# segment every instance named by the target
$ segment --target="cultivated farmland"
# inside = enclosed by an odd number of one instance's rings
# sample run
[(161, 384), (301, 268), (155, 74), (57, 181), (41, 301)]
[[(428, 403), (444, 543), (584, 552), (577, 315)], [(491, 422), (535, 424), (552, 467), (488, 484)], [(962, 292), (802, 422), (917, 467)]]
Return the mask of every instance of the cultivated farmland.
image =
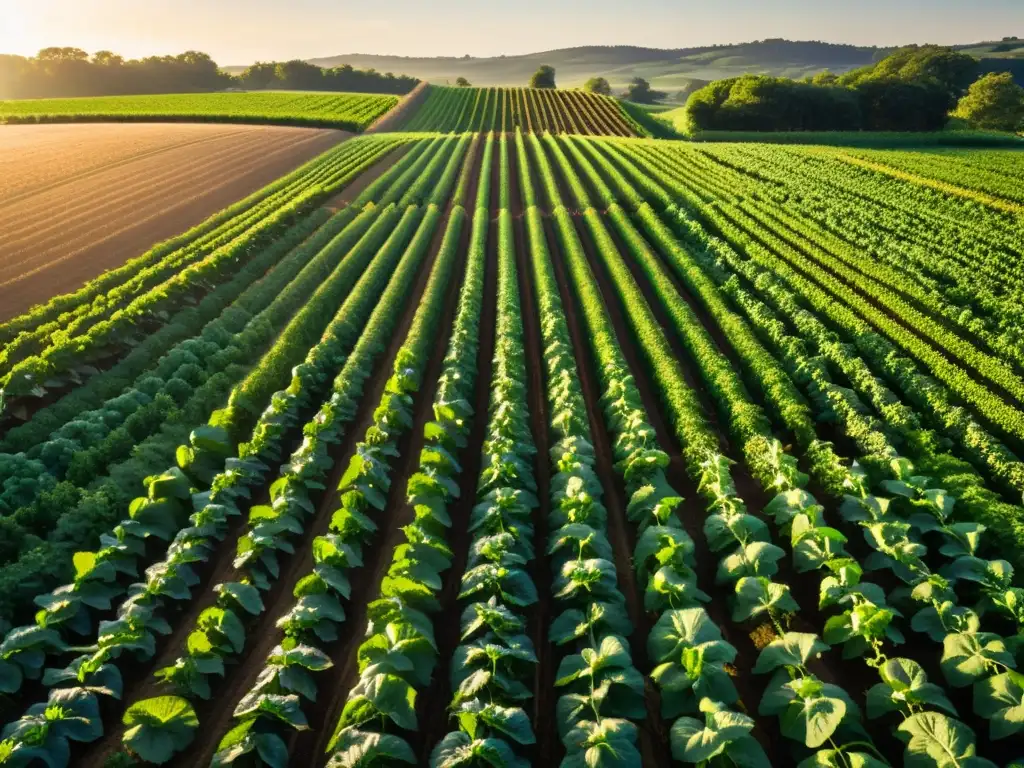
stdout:
[(107, 269), (118, 267), (154, 244), (195, 226), (227, 205), (245, 197), (347, 138), (350, 134), (329, 130), (268, 127), (195, 125), (116, 125), (54, 126), (9, 126), (0, 131), (0, 317), (5, 320), (56, 294), (71, 291)]
[(574, 134), (632, 136), (645, 135), (642, 129), (628, 116), (615, 99), (581, 91), (523, 88), (465, 88), (430, 86), (424, 102), (401, 129), (412, 131), (511, 131), (515, 130)]
[(334, 128), (356, 132), (363, 129), (398, 103), (399, 98), (391, 95), (279, 91), (275, 92), (177, 94), (87, 97), (82, 98), (0, 101), (0, 123), (95, 122), (167, 122), (171, 121), (261, 123)]
[(1007, 766), (1019, 757), (1021, 739), (1024, 534), (1024, 338), (1021, 305), (1021, 154), (996, 151), (889, 152), (822, 147), (702, 144), (518, 132), (374, 135), (351, 138), (308, 166), (126, 267), (2, 325), (0, 612), (12, 625), (0, 645), (1, 764), (23, 765), (44, 751), (50, 764), (530, 766)]

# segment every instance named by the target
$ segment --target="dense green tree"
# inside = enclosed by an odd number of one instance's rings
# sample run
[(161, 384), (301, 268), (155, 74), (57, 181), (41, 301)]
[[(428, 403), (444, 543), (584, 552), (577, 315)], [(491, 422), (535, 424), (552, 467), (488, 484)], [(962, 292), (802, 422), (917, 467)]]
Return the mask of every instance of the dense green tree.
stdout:
[(35, 57), (0, 55), (0, 99), (64, 97), (103, 95), (215, 91), (234, 86), (252, 90), (272, 88), (406, 94), (420, 82), (415, 78), (353, 69), (349, 64), (331, 69), (323, 69), (301, 61), (285, 62), (257, 62), (235, 78), (221, 71), (215, 61), (203, 52), (191, 51), (175, 56), (154, 56), (130, 61), (110, 51), (100, 51), (91, 56), (78, 48), (45, 48)]
[(888, 78), (864, 80), (854, 89), (859, 100), (864, 129), (878, 131), (930, 131), (941, 130), (948, 120), (948, 93), (939, 85)]
[(39, 51), (37, 57), (39, 61), (59, 61), (63, 62), (72, 61), (80, 61), (84, 62), (88, 60), (88, 53), (81, 49), (72, 47), (48, 47)]
[(630, 83), (625, 94), (626, 99), (638, 103), (652, 104), (666, 97), (667, 94), (652, 89), (649, 82), (645, 79), (640, 77), (634, 77)]
[(125, 62), (123, 57), (110, 51), (97, 51), (91, 58), (92, 63), (101, 66), (122, 66)]
[(455, 85), (458, 87), (470, 87), (472, 85), (468, 79), (464, 77), (460, 77), (456, 79)]
[(842, 85), (856, 87), (871, 81), (900, 81), (942, 89), (947, 95), (947, 109), (951, 109), (978, 75), (978, 61), (971, 56), (946, 47), (928, 45), (924, 46), (909, 46), (898, 50), (872, 65), (846, 73), (838, 78), (837, 82)]
[(548, 65), (541, 65), (531, 78), (529, 83), (529, 87), (536, 88), (548, 88), (552, 89), (556, 88), (555, 75), (555, 69)]
[(1024, 129), (1024, 88), (1016, 84), (1011, 73), (992, 73), (983, 76), (971, 85), (967, 93), (958, 104), (955, 115), (967, 121), (972, 126), (978, 128), (1005, 131), (1015, 131)]
[(860, 108), (855, 94), (849, 89), (832, 86), (818, 86), (788, 79), (759, 75), (750, 75), (713, 82), (693, 93), (687, 102), (685, 117), (686, 130), (691, 133), (707, 130), (768, 131), (804, 131), (855, 130), (861, 127)]
[(257, 90), (269, 88), (276, 82), (277, 70), (277, 64), (273, 62), (256, 62), (245, 70), (238, 76), (239, 84), (244, 88), (250, 90)]
[(584, 88), (585, 91), (606, 96), (611, 96), (611, 87), (607, 79), (603, 77), (592, 77), (585, 83)]

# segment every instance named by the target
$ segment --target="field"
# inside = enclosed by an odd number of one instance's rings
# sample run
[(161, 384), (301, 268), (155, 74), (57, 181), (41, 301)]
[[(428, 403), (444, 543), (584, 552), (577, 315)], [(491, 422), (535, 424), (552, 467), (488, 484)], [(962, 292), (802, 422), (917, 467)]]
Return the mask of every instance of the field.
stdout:
[(356, 132), (363, 129), (398, 103), (399, 97), (389, 95), (277, 91), (272, 92), (181, 94), (87, 97), (83, 98), (0, 101), (0, 124), (67, 122), (133, 121), (146, 122), (185, 121), (259, 123), (334, 128)]
[(345, 139), (350, 134), (322, 129), (199, 125), (7, 126), (0, 133), (0, 226), (0, 320), (8, 319), (57, 294), (71, 291), (105, 270), (119, 266), (158, 242), (197, 225), (207, 217), (262, 187)]
[(646, 135), (643, 130), (620, 106), (617, 100), (580, 91), (521, 88), (463, 88), (431, 86), (424, 101), (401, 128), (410, 131), (467, 131), (514, 130), (591, 135), (607, 135), (630, 136)]
[(855, 149), (510, 133), (380, 134), (352, 138), (291, 175), (130, 263), (1, 325), (0, 614), (12, 624), (0, 645), (0, 765), (23, 765), (44, 754), (49, 765), (483, 765), (1016, 766), (1021, 744), (1024, 533), (1024, 325), (1018, 310), (1024, 290), (1024, 155), (1008, 149), (885, 151)]

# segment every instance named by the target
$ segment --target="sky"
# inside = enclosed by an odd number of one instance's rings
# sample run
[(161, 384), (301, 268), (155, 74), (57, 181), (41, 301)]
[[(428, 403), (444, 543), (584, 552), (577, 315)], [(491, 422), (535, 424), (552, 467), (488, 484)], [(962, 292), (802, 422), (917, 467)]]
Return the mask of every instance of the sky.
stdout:
[(573, 46), (622, 44), (670, 48), (741, 42), (772, 37), (887, 46), (918, 42), (953, 44), (1024, 35), (1024, 0), (514, 0), (505, 3), (492, 0), (257, 0), (0, 0), (0, 52), (32, 55), (45, 46), (76, 46), (91, 53), (107, 48), (128, 57), (173, 54), (192, 49), (208, 52), (220, 65), (243, 65), (258, 60), (313, 58), (352, 52), (417, 56), (522, 54)]

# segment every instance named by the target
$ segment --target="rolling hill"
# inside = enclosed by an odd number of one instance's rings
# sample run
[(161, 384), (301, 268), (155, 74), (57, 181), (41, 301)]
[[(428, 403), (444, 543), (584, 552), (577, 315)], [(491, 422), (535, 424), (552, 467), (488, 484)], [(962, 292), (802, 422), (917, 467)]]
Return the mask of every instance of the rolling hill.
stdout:
[[(409, 75), (438, 84), (453, 84), (458, 77), (466, 77), (476, 86), (523, 85), (541, 64), (555, 67), (560, 87), (577, 87), (593, 76), (605, 76), (616, 90), (621, 89), (634, 77), (641, 76), (649, 80), (654, 88), (668, 92), (674, 96), (688, 93), (710, 80), (753, 73), (799, 78), (825, 70), (840, 73), (869, 64), (891, 52), (891, 48), (865, 47), (816, 41), (791, 41), (778, 38), (746, 43), (674, 49), (661, 49), (630, 46), (588, 46), (511, 56), (483, 57), (410, 57), (356, 53), (309, 59), (310, 63), (325, 67), (351, 66), (355, 68)], [(961, 44), (953, 47), (980, 58), (983, 71), (1012, 70), (1019, 81), (1024, 82), (1024, 39), (1008, 38), (1004, 40)], [(224, 68), (231, 73), (242, 72), (243, 66)]]
[(615, 88), (623, 87), (635, 76), (645, 77), (658, 89), (670, 91), (686, 90), (693, 80), (704, 81), (751, 72), (759, 72), (796, 77), (827, 69), (840, 72), (870, 63), (886, 49), (813, 42), (794, 42), (782, 40), (766, 40), (746, 44), (674, 49), (659, 49), (628, 46), (588, 46), (521, 55), (484, 58), (464, 57), (415, 58), (411, 57), (352, 54), (310, 59), (310, 63), (330, 68), (348, 64), (358, 69), (373, 68), (379, 71), (407, 74), (441, 84), (464, 76), (477, 86), (523, 84), (541, 64), (549, 64), (557, 69), (559, 85), (565, 87), (579, 86), (592, 76), (605, 76)]

